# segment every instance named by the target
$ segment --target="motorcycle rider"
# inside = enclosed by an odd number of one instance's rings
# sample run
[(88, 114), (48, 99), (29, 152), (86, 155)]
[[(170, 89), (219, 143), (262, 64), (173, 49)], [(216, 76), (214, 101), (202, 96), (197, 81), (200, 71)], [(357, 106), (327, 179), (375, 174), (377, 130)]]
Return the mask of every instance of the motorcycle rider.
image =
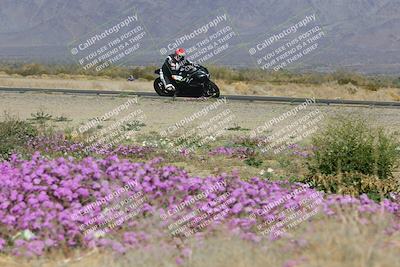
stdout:
[(194, 65), (194, 64), (185, 58), (186, 54), (186, 52), (184, 48), (180, 48), (176, 50), (174, 54), (170, 54), (166, 59), (161, 69), (160, 70), (160, 77), (165, 87), (168, 91), (174, 91), (176, 96), (178, 94), (177, 90), (173, 84), (171, 83), (172, 75), (177, 75), (181, 67), (187, 65)]

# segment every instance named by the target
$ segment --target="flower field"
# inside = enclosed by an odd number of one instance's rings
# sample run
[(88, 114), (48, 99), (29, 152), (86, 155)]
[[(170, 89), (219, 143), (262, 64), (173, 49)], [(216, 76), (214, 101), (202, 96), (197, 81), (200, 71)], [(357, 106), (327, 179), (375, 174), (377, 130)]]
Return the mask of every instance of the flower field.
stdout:
[[(42, 259), (61, 251), (64, 258), (78, 252), (103, 251), (112, 255), (129, 255), (134, 251), (159, 247), (171, 252), (166, 257), (174, 264), (189, 266), (194, 263), (195, 253), (205, 248), (208, 240), (221, 236), (252, 246), (261, 248), (285, 242), (295, 251), (307, 247), (307, 237), (320, 222), (349, 222), (352, 217), (358, 225), (374, 225), (378, 219), (385, 222), (378, 234), (384, 239), (399, 239), (400, 221), (400, 200), (395, 197), (377, 202), (369, 199), (367, 195), (355, 196), (332, 194), (317, 191), (307, 184), (280, 179), (268, 179), (256, 176), (243, 180), (238, 170), (201, 177), (192, 174), (167, 162), (168, 155), (156, 152), (161, 148), (123, 145), (113, 149), (92, 151), (91, 155), (81, 155), (82, 147), (77, 143), (67, 141), (60, 137), (54, 138), (39, 137), (30, 141), (27, 146), (29, 153), (24, 156), (13, 154), (8, 161), (0, 162), (0, 230), (0, 249), (2, 254), (26, 260)], [(206, 152), (206, 157), (230, 157), (242, 162), (256, 153), (247, 147), (217, 147)], [(282, 262), (285, 266), (311, 266), (312, 259), (294, 254), (292, 259), (283, 257)], [(300, 148), (291, 146), (288, 155), (303, 159), (305, 152), (297, 152)], [(396, 249), (400, 243), (389, 243), (384, 245)], [(184, 160), (191, 161), (195, 155), (183, 155)]]

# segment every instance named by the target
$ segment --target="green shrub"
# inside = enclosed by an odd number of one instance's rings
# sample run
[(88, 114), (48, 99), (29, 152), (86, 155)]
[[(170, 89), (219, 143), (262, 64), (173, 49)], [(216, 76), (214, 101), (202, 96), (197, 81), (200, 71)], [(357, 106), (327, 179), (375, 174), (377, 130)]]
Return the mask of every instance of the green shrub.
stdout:
[(259, 143), (259, 141), (253, 138), (251, 138), (247, 136), (239, 136), (233, 140), (232, 146), (237, 147), (245, 147), (250, 149), (254, 151), (257, 147)]
[(398, 167), (397, 164), (398, 164), (399, 150), (400, 147), (397, 141), (395, 141), (394, 137), (386, 135), (382, 128), (376, 131), (376, 140), (377, 138), (375, 150), (376, 160), (376, 171), (377, 171), (376, 175), (380, 178), (388, 178), (393, 176), (393, 170)]
[(244, 161), (248, 166), (257, 167), (257, 168), (261, 166), (263, 163), (263, 161), (254, 157), (250, 157)]
[(24, 146), (29, 139), (37, 135), (38, 133), (35, 127), (28, 123), (11, 117), (7, 115), (5, 121), (0, 122), (0, 159), (8, 159), (12, 152), (13, 152)]
[[(397, 167), (399, 155), (398, 149), (399, 145), (394, 136), (386, 134), (383, 129), (369, 127), (365, 120), (340, 117), (336, 117), (333, 121), (328, 124), (326, 128), (322, 130), (312, 138), (312, 142), (315, 149), (313, 156), (307, 159), (307, 165), (309, 173), (305, 179), (320, 189), (333, 193), (345, 193), (360, 194), (364, 193), (371, 194), (386, 194), (389, 189), (397, 188), (398, 184), (393, 185), (393, 173)], [(369, 187), (365, 184), (372, 185)]]
[(400, 77), (399, 77), (393, 81), (394, 88), (395, 87), (396, 87), (400, 88)]

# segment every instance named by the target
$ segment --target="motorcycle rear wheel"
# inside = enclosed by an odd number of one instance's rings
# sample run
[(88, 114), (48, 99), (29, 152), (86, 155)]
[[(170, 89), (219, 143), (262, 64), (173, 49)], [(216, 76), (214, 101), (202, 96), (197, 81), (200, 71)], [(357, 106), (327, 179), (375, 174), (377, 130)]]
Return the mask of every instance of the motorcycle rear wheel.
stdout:
[(153, 86), (156, 92), (159, 96), (170, 96), (170, 97), (174, 96), (174, 92), (173, 91), (169, 91), (165, 89), (163, 83), (159, 77), (154, 81)]

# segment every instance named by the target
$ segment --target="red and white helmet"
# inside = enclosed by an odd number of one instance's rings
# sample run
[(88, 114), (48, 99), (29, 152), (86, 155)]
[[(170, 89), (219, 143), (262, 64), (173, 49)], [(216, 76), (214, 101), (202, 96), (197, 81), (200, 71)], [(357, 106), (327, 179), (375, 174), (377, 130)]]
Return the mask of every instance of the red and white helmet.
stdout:
[(175, 52), (175, 56), (177, 60), (183, 60), (186, 55), (186, 52), (184, 48), (178, 48)]

